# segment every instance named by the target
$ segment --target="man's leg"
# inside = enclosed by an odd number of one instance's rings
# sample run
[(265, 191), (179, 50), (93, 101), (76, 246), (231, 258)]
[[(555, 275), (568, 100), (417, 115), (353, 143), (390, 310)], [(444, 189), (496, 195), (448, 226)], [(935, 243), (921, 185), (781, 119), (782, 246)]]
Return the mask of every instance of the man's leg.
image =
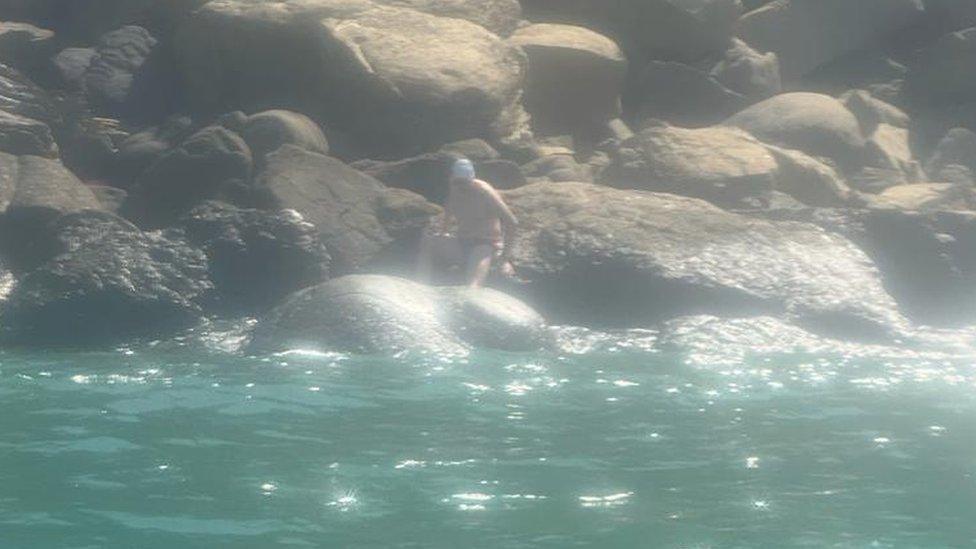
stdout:
[(490, 273), (493, 259), (495, 254), (495, 250), (494, 246), (486, 244), (472, 247), (469, 253), (468, 261), (467, 278), (469, 287), (477, 288), (482, 286)]
[(435, 238), (428, 235), (424, 235), (421, 240), (416, 268), (415, 277), (419, 282), (426, 284), (430, 283), (433, 266), (433, 259), (435, 243)]

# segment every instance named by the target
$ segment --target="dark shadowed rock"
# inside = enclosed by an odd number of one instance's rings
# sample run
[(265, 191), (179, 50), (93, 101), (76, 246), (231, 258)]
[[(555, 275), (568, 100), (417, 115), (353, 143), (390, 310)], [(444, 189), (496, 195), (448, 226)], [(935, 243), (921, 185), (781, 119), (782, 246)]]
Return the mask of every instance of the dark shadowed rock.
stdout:
[(295, 294), (259, 322), (252, 339), (251, 350), (259, 352), (280, 351), (299, 348), (374, 354), (392, 354), (404, 351), (415, 351), (438, 354), (464, 354), (472, 348), (493, 348), (514, 351), (529, 351), (543, 347), (545, 340), (544, 320), (525, 304), (505, 294), (490, 289), (436, 288), (403, 279), (376, 275), (357, 275), (340, 278)]
[(249, 116), (243, 123), (241, 134), (249, 146), (256, 161), (263, 161), (264, 156), (278, 149), (285, 144), (291, 144), (312, 152), (323, 154), (329, 154), (329, 144), (320, 127), (312, 120), (303, 114), (284, 110), (270, 110)]
[(39, 121), (0, 110), (0, 151), (16, 155), (32, 155), (57, 158), (58, 154), (58, 148), (54, 140), (50, 127)]
[(944, 104), (971, 103), (976, 92), (976, 76), (971, 68), (976, 64), (976, 27), (945, 35), (922, 51), (910, 68), (906, 84), (912, 100), (918, 105), (940, 108), (944, 108)]
[(779, 58), (783, 79), (790, 82), (839, 57), (873, 43), (919, 20), (925, 10), (920, 0), (860, 0), (855, 3), (844, 0), (776, 0), (743, 16), (739, 22), (738, 36), (760, 51), (776, 53)]
[(0, 62), (4, 63), (33, 75), (43, 71), (49, 58), (53, 53), (55, 33), (35, 26), (28, 23), (8, 21), (0, 21)]
[(976, 4), (968, 0), (924, 0), (928, 19), (932, 20), (934, 27), (948, 31), (962, 30), (976, 25)]
[(219, 202), (207, 202), (195, 208), (181, 220), (180, 226), (185, 230), (188, 240), (207, 254), (210, 266), (210, 274), (221, 301), (216, 305), (222, 312), (249, 313), (266, 309), (289, 294), (327, 279), (330, 258), (324, 245), (319, 241), (317, 229), (293, 210), (267, 211), (239, 208)]
[(209, 126), (199, 131), (159, 158), (139, 179), (135, 187), (131, 191), (125, 210), (128, 217), (149, 228), (157, 228), (166, 226), (204, 200), (227, 198), (240, 194), (251, 178), (253, 163), (250, 149), (240, 136), (220, 126)]
[(314, 225), (334, 261), (333, 266), (336, 273), (347, 273), (359, 269), (397, 240), (396, 236), (405, 236), (416, 230), (415, 237), (428, 219), (440, 210), (419, 196), (397, 189), (388, 189), (379, 181), (333, 158), (304, 150), (292, 145), (287, 145), (267, 156), (266, 168), (256, 177), (254, 191), (262, 208), (294, 210), (301, 214), (304, 220)]
[(955, 165), (964, 166), (969, 169), (972, 173), (976, 173), (976, 134), (965, 128), (953, 128), (939, 142), (935, 150), (926, 165), (926, 172), (933, 177), (938, 177), (947, 167)]
[(172, 148), (176, 147), (194, 132), (192, 119), (185, 117), (172, 117), (161, 124), (131, 135), (119, 145), (116, 161), (119, 181), (122, 186), (130, 187), (141, 174)]
[(207, 260), (203, 253), (180, 240), (157, 233), (144, 233), (126, 221), (105, 212), (80, 212), (59, 217), (50, 229), (58, 245), (57, 254), (24, 276), (19, 282), (4, 310), (3, 319), (7, 339), (19, 343), (100, 345), (142, 336), (158, 337), (162, 334), (190, 326), (202, 315), (196, 301), (212, 288), (207, 272)]
[(137, 99), (131, 96), (136, 80), (157, 44), (157, 40), (144, 28), (135, 26), (127, 26), (103, 35), (95, 49), (95, 54), (85, 72), (82, 83), (90, 101), (97, 111), (114, 115), (127, 114), (137, 107)]
[(620, 115), (620, 97), (628, 62), (619, 47), (610, 39), (586, 28), (566, 25), (536, 24), (521, 28), (511, 37), (510, 42), (521, 47), (528, 55), (529, 65), (525, 88), (525, 106), (533, 118), (533, 125), (547, 133), (557, 133), (595, 126)]
[(183, 25), (176, 42), (188, 96), (196, 110), (214, 114), (236, 108), (249, 112), (284, 107), (308, 114), (347, 134), (361, 149), (381, 157), (414, 153), (463, 138), (510, 135), (524, 126), (524, 115), (519, 105), (525, 62), (524, 54), (484, 28), (464, 20), (432, 15), (411, 9), (379, 5), (368, 0), (291, 0), (273, 3), (227, 0), (207, 3)]
[(763, 144), (742, 130), (722, 126), (702, 129), (688, 129), (669, 126), (654, 126), (641, 131), (637, 135), (621, 144), (611, 164), (604, 173), (605, 180), (620, 188), (661, 191), (707, 199), (719, 203), (729, 203), (773, 189), (776, 181), (778, 166), (776, 160)]
[(750, 98), (760, 99), (778, 95), (782, 90), (782, 85), (778, 58), (775, 53), (760, 53), (753, 49), (746, 43), (738, 39), (733, 39), (732, 45), (725, 53), (723, 58), (712, 68), (710, 75), (720, 83), (731, 90)]
[(742, 95), (727, 88), (708, 74), (695, 68), (678, 63), (655, 61), (646, 66), (636, 78), (636, 106), (638, 117), (643, 119), (654, 118), (685, 127), (702, 127), (719, 123), (748, 105), (749, 101)]
[(740, 0), (719, 0), (706, 2), (692, 0), (521, 0), (527, 19), (532, 21), (577, 24), (606, 33), (623, 46), (632, 62), (642, 63), (655, 59), (689, 62), (724, 51), (728, 46), (736, 22), (743, 8)]
[(843, 169), (860, 166), (863, 159), (865, 142), (858, 119), (837, 100), (825, 95), (799, 92), (779, 95), (756, 104), (736, 114), (727, 120), (725, 124), (743, 129), (765, 142), (799, 150), (811, 155), (829, 157)]
[(63, 163), (84, 181), (119, 184), (131, 185), (131, 179), (122, 179), (117, 163), (119, 146), (131, 136), (119, 120), (101, 117), (89, 116), (86, 112), (78, 116), (73, 116), (68, 124), (59, 132), (58, 138)]
[(533, 184), (505, 194), (521, 223), (513, 259), (519, 275), (528, 281), (526, 295), (552, 320), (587, 325), (638, 326), (687, 314), (774, 314), (823, 334), (843, 334), (845, 339), (882, 337), (903, 329), (904, 322), (872, 262), (851, 242), (808, 223), (770, 222), (728, 213), (700, 200), (663, 194), (627, 191), (579, 183)]
[(99, 55), (94, 48), (71, 47), (63, 50), (53, 57), (52, 62), (60, 85), (68, 89), (83, 89), (85, 76), (94, 59)]

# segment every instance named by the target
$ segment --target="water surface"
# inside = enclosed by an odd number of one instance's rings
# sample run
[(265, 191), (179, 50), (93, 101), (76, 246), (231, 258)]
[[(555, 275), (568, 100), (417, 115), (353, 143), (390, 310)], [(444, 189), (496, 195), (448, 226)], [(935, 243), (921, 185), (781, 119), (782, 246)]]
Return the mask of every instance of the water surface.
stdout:
[(959, 547), (976, 545), (976, 370), (971, 359), (936, 357), (766, 356), (719, 364), (690, 363), (681, 357), (633, 348), (594, 349), (579, 355), (479, 353), (465, 360), (410, 357), (383, 359), (300, 353), (258, 358), (145, 347), (97, 353), (0, 353), (0, 546), (5, 548), (424, 547)]

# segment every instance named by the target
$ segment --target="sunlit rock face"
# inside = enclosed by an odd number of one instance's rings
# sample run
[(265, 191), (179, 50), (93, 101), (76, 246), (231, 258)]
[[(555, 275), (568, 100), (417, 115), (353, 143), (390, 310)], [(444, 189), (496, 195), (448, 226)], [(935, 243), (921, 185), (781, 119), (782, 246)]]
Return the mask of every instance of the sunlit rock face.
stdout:
[(774, 156), (761, 142), (742, 130), (722, 126), (698, 129), (689, 129), (665, 125), (657, 125), (645, 129), (621, 145), (604, 175), (606, 182), (622, 188), (669, 192), (708, 200), (719, 203), (728, 203), (774, 189), (779, 166)]
[(472, 347), (512, 350), (532, 350), (543, 346), (546, 335), (543, 318), (525, 304), (503, 293), (488, 289), (436, 288), (403, 279), (378, 275), (355, 275), (339, 278), (295, 294), (259, 322), (252, 339), (251, 348), (256, 351), (282, 351), (290, 349), (332, 350), (372, 354), (389, 354), (404, 351), (414, 351), (438, 354), (464, 354)]
[(176, 45), (188, 96), (196, 111), (213, 113), (238, 108), (249, 111), (272, 107), (286, 107), (303, 112), (345, 131), (359, 146), (378, 157), (414, 152), (461, 138), (510, 135), (525, 123), (519, 100), (527, 61), (522, 51), (483, 27), (469, 21), (363, 0), (290, 0), (272, 3), (249, 0), (219, 0), (208, 3), (189, 18), (178, 34)]
[(519, 274), (529, 282), (524, 291), (548, 318), (561, 323), (623, 327), (640, 326), (688, 314), (772, 314), (824, 334), (840, 334), (846, 337), (878, 338), (901, 331), (906, 324), (895, 303), (883, 287), (876, 267), (861, 250), (844, 238), (807, 223), (765, 221), (729, 213), (700, 200), (666, 194), (621, 190), (581, 183), (533, 184), (505, 194), (521, 223), (513, 258)]
[[(818, 209), (791, 217), (815, 223), (852, 241), (868, 254), (881, 271), (883, 283), (888, 291), (898, 302), (902, 311), (916, 324), (953, 327), (968, 325), (976, 321), (976, 216), (972, 211), (946, 211), (952, 204), (971, 200), (973, 189), (945, 184), (922, 184), (903, 189), (894, 186), (886, 204), (879, 196), (873, 209)], [(923, 211), (926, 201), (938, 205), (933, 211)], [(896, 206), (899, 202), (922, 210), (905, 210)]]
[(764, 142), (799, 150), (812, 155), (830, 158), (843, 169), (852, 170), (863, 165), (865, 153), (865, 139), (858, 119), (838, 100), (823, 94), (797, 92), (778, 95), (751, 106), (726, 120), (725, 125), (743, 129)]

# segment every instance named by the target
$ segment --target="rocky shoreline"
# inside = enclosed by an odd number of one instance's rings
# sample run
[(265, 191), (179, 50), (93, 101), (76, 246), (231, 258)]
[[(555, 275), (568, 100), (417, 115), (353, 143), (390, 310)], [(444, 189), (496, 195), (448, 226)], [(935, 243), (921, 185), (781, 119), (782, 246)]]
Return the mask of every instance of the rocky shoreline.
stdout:
[[(671, 332), (698, 317), (749, 327), (753, 321), (836, 340), (882, 343), (910, 341), (917, 326), (956, 327), (976, 324), (976, 10), (968, 0), (619, 0), (76, 0), (0, 0), (0, 341), (10, 346), (95, 346), (178, 333), (210, 318), (258, 318), (249, 350), (264, 352), (302, 346), (371, 353), (415, 349), (451, 353), (474, 347), (525, 350), (545, 345), (545, 323), (608, 329), (653, 328)], [(512, 255), (521, 282), (495, 280), (495, 290), (472, 292), (423, 286), (406, 280), (422, 233), (444, 200), (448, 164), (460, 155), (473, 159), (480, 174), (502, 190), (522, 224)]]

